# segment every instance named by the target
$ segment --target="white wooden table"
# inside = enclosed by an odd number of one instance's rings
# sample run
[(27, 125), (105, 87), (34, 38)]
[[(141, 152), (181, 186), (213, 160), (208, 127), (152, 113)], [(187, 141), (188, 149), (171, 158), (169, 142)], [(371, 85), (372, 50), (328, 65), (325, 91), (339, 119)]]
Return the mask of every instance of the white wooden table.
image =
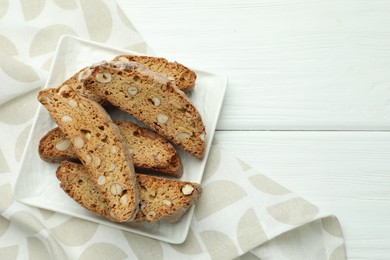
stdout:
[(227, 75), (230, 80), (215, 139), (219, 144), (262, 172), (320, 207), (333, 213), (339, 218), (345, 235), (348, 258), (353, 259), (390, 259), (390, 1), (375, 1), (369, 0), (351, 1), (310, 0), (214, 1), (205, 0), (177, 1), (172, 0), (164, 1), (118, 0), (119, 4), (152, 48), (158, 55), (182, 62), (186, 65)]

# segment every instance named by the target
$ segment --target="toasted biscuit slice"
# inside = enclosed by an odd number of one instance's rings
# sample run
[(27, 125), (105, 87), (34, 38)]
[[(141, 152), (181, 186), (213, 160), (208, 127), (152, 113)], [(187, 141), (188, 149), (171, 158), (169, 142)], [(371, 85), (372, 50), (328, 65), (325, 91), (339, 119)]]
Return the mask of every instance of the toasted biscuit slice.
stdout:
[[(115, 63), (121, 62), (125, 62), (134, 61), (141, 65), (146, 67), (153, 71), (162, 75), (170, 79), (174, 79), (178, 88), (184, 91), (192, 91), (195, 85), (195, 82), (197, 77), (195, 72), (189, 69), (185, 66), (177, 62), (169, 62), (164, 58), (148, 56), (120, 55), (114, 58)], [(73, 88), (83, 95), (99, 103), (103, 103), (104, 101), (102, 98), (92, 91), (85, 89), (83, 84), (83, 80), (89, 75), (91, 71), (91, 67), (87, 67), (80, 70), (67, 80), (63, 83), (65, 84), (74, 86)], [(99, 63), (106, 63), (105, 60)], [(113, 63), (107, 62), (109, 64), (113, 64)]]
[(84, 81), (84, 87), (102, 97), (114, 105), (133, 116), (151, 128), (195, 157), (200, 158), (204, 157), (205, 145), (205, 127), (198, 111), (187, 96), (175, 86), (173, 82), (164, 77), (149, 70), (135, 62), (129, 62), (128, 64), (120, 63), (126, 69), (118, 69), (112, 66), (102, 65), (94, 66), (90, 75)]
[(133, 61), (147, 67), (151, 70), (167, 77), (175, 80), (175, 83), (178, 88), (183, 91), (190, 91), (194, 89), (196, 78), (196, 73), (185, 66), (177, 62), (170, 62), (164, 58), (146, 56), (124, 55), (120, 55), (116, 57), (115, 56), (114, 61), (124, 61), (126, 62)]
[[(182, 164), (177, 152), (173, 146), (163, 138), (149, 129), (141, 127), (129, 121), (118, 120), (114, 122), (118, 127), (122, 135), (130, 150), (134, 166), (138, 172), (144, 172), (153, 173), (159, 175), (165, 175), (175, 177), (181, 177), (183, 173)], [(48, 162), (58, 163), (64, 160), (68, 160), (78, 162), (77, 156), (73, 146), (66, 138), (65, 134), (58, 127), (51, 130), (40, 140), (39, 147), (39, 154), (42, 159)]]
[[(201, 186), (195, 183), (159, 178), (141, 174), (137, 174), (137, 181), (140, 188), (140, 209), (134, 221), (137, 222), (151, 222), (160, 221), (176, 222), (184, 215), (191, 206), (197, 202), (201, 194)], [(112, 218), (109, 212), (106, 201), (98, 189), (96, 189), (95, 184), (91, 181), (90, 176), (83, 166), (84, 165), (63, 161), (56, 171), (56, 175), (60, 182), (60, 186), (67, 194), (81, 205), (95, 214), (100, 215), (112, 220)]]
[(47, 89), (39, 92), (38, 99), (44, 105), (65, 135), (67, 140), (71, 142), (78, 157), (85, 166), (89, 173), (93, 181), (104, 197), (107, 202), (112, 218), (119, 222), (124, 221), (128, 221), (134, 219), (138, 210), (139, 198), (138, 187), (135, 178), (135, 172), (129, 151), (117, 126), (112, 122), (110, 117), (102, 107), (97, 103), (83, 97), (74, 90), (69, 85), (63, 85), (59, 88)]

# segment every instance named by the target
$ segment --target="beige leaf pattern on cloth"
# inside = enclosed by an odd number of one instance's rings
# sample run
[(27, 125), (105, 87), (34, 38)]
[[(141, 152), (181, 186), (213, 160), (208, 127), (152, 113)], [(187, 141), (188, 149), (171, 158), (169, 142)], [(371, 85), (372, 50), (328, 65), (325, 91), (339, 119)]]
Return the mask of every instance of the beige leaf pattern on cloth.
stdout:
[(16, 246), (9, 246), (1, 248), (0, 249), (0, 259), (5, 259), (9, 260), (13, 259), (17, 259), (18, 252), (19, 250), (19, 246), (15, 245)]
[(9, 5), (9, 1), (7, 0), (0, 0), (0, 18), (1, 20), (6, 13), (7, 13)]
[(77, 2), (74, 0), (54, 0), (54, 3), (61, 8), (66, 9), (64, 10), (68, 10), (77, 9), (78, 5), (77, 7)]
[(39, 16), (43, 10), (46, 1), (44, 0), (33, 0), (35, 1), (27, 0), (20, 0), (23, 15), (25, 20), (28, 21), (32, 20)]
[(252, 185), (257, 189), (265, 193), (273, 195), (282, 195), (290, 193), (290, 191), (264, 175), (260, 174), (256, 174), (249, 177), (248, 178)]
[(0, 34), (0, 54), (9, 55), (9, 56), (13, 56), (18, 54), (18, 52), (15, 46), (12, 41), (3, 35)]
[(55, 213), (55, 212), (39, 208), (40, 209), (38, 209), (44, 219), (46, 220), (52, 217)]
[(76, 36), (78, 35), (75, 30), (68, 26), (63, 24), (54, 24), (56, 25), (51, 25), (43, 28), (35, 34), (30, 46), (30, 56), (33, 57), (49, 53), (54, 51), (61, 36), (65, 34)]
[(29, 66), (9, 56), (5, 55), (0, 55), (0, 67), (6, 75), (16, 81), (32, 83), (31, 82), (39, 81), (39, 78), (36, 72)]
[(234, 242), (229, 238), (229, 236), (221, 232), (213, 230), (208, 230), (200, 233), (203, 242), (206, 247), (211, 259), (217, 259), (215, 260), (224, 259), (230, 259), (233, 257), (238, 256), (238, 251), (236, 247)]
[(61, 224), (51, 229), (54, 236), (61, 242), (67, 245), (72, 246), (79, 246), (84, 244), (92, 238), (98, 228), (98, 224), (88, 221), (73, 217)]
[(238, 162), (239, 162), (241, 167), (244, 172), (245, 172), (252, 169), (252, 168), (253, 167), (248, 164), (237, 158)]
[(128, 256), (122, 249), (115, 245), (107, 243), (94, 243), (86, 248), (82, 253), (80, 256), (79, 260), (100, 259), (106, 259), (115, 260), (128, 259)]
[(11, 191), (12, 189), (10, 184), (8, 183), (0, 186), (0, 213), (2, 213), (8, 209), (14, 202), (14, 200)]
[(48, 250), (45, 246), (39, 239), (32, 237), (28, 237), (27, 239), (27, 243), (29, 259), (32, 260), (50, 259), (50, 255)]
[(329, 216), (331, 217), (324, 218), (320, 221), (322, 221), (322, 225), (324, 229), (325, 230), (329, 233), (340, 238), (343, 237), (342, 231), (338, 221), (336, 217), (333, 216)]
[(29, 131), (30, 133), (31, 125), (29, 125), (24, 129), (17, 139), (16, 145), (15, 148), (15, 158), (18, 162), (21, 160), (26, 142), (27, 142)]
[(212, 175), (214, 175), (220, 165), (221, 154), (219, 149), (215, 146), (211, 146), (211, 147), (205, 168), (203, 177), (203, 181), (205, 181), (209, 179)]
[(3, 173), (7, 173), (11, 170), (10, 169), (6, 160), (2, 151), (1, 149), (0, 152), (0, 174)]
[(2, 234), (5, 234), (10, 226), (11, 222), (7, 219), (1, 216), (0, 217), (0, 237), (4, 235)]
[(106, 42), (111, 35), (112, 29), (113, 24), (111, 14), (104, 2), (100, 0), (82, 0), (80, 1), (84, 16), (85, 20), (88, 30), (89, 35), (92, 40), (100, 42)]
[(151, 259), (156, 260), (163, 259), (163, 254), (162, 247), (160, 241), (156, 240), (129, 232), (127, 232), (123, 231), (122, 233), (133, 251), (137, 258), (141, 260), (146, 260)]
[(248, 252), (244, 254), (237, 258), (235, 259), (238, 260), (260, 260), (260, 258), (259, 258), (255, 255), (250, 252)]
[(330, 260), (336, 260), (343, 259), (347, 259), (345, 247), (346, 246), (342, 245), (338, 247), (330, 254), (329, 259)]
[(38, 233), (43, 230), (44, 230), (45, 227), (37, 220), (35, 216), (32, 215), (32, 214), (25, 211), (20, 211), (12, 215), (10, 219), (12, 223), (14, 223), (25, 233), (30, 236)]
[(48, 239), (51, 255), (54, 256), (53, 259), (58, 260), (69, 260), (69, 258), (64, 251), (64, 250), (54, 237), (51, 235), (49, 235), (48, 238)]
[(207, 217), (220, 210), (232, 204), (248, 195), (243, 188), (233, 182), (229, 181), (220, 180), (211, 183), (203, 187), (203, 193), (195, 210), (195, 215), (198, 221), (202, 220), (203, 218)]
[(190, 255), (196, 255), (202, 253), (202, 249), (192, 229), (190, 229), (186, 240), (184, 243), (176, 245), (177, 244), (171, 244), (171, 247), (175, 249), (177, 251), (183, 254)]
[(314, 219), (318, 212), (318, 208), (312, 204), (301, 198), (295, 198), (288, 200), (268, 207), (267, 210), (271, 216), (280, 222), (291, 225), (298, 225), (306, 223)]
[(139, 44), (135, 44), (124, 48), (126, 49), (140, 53), (146, 53), (147, 51), (147, 45), (144, 43), (137, 43)]
[(253, 208), (247, 210), (241, 218), (238, 225), (237, 230), (237, 236), (239, 244), (243, 252), (249, 251), (250, 250), (263, 243), (268, 240), (267, 236), (257, 217)]
[[(37, 108), (39, 103), (36, 99), (37, 94), (37, 90), (35, 90), (15, 98), (0, 106), (0, 122), (7, 124), (11, 124), (13, 125), (17, 124), (21, 124), (29, 120), (34, 117)], [(19, 116), (15, 116), (16, 113)]]

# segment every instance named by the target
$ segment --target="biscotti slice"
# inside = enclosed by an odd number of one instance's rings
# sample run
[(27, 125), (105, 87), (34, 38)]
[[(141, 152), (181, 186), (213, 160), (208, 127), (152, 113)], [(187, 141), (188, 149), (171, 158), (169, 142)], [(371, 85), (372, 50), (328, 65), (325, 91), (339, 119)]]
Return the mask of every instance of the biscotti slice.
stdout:
[[(71, 86), (75, 90), (83, 96), (95, 101), (99, 103), (100, 104), (105, 105), (104, 99), (103, 98), (92, 91), (85, 88), (83, 83), (84, 79), (88, 77), (92, 72), (92, 68), (97, 65), (102, 65), (115, 67), (117, 69), (126, 69), (128, 64), (128, 62), (113, 61), (100, 61), (100, 62), (84, 68), (80, 70), (71, 77), (64, 82), (63, 83), (59, 88), (63, 85), (67, 85)], [(140, 65), (137, 62), (137, 66), (143, 66), (141, 65)]]
[(109, 101), (113, 105), (128, 113), (151, 128), (195, 157), (200, 158), (204, 157), (205, 145), (205, 127), (198, 111), (187, 96), (174, 85), (174, 82), (141, 66), (134, 62), (129, 62), (126, 70), (120, 70), (110, 66), (102, 65), (98, 65), (94, 67), (91, 75), (84, 80), (84, 86), (89, 90)]
[(126, 221), (134, 219), (138, 210), (139, 198), (138, 187), (135, 178), (135, 173), (129, 150), (123, 139), (117, 126), (112, 122), (110, 117), (102, 107), (98, 103), (83, 97), (66, 84), (59, 88), (48, 89), (40, 91), (38, 97), (39, 101), (44, 105), (65, 135), (67, 140), (71, 142), (78, 157), (85, 166), (91, 176), (91, 178), (106, 200), (113, 219), (119, 222)]
[(43, 136), (40, 140), (38, 148), (38, 152), (41, 159), (47, 162), (54, 163), (59, 163), (64, 160), (79, 161), (71, 143), (71, 142), (66, 139), (65, 135), (60, 128), (56, 127), (56, 128), (52, 129)]
[(56, 171), (56, 176), (60, 183), (60, 187), (64, 190), (66, 194), (72, 198), (82, 206), (92, 212), (98, 215), (104, 216), (113, 222), (117, 220), (111, 216), (109, 208), (106, 200), (103, 195), (92, 180), (90, 174), (82, 164), (72, 162), (68, 161), (62, 161), (60, 165)]
[[(145, 172), (174, 177), (181, 177), (183, 173), (181, 161), (175, 148), (163, 138), (149, 129), (141, 127), (131, 122), (122, 120), (118, 120), (114, 122), (118, 127), (125, 141), (129, 145), (134, 166), (138, 172)], [(64, 133), (58, 127), (51, 130), (40, 140), (38, 152), (41, 158), (48, 162), (58, 163), (64, 160), (69, 160), (77, 162), (78, 158), (73, 146), (66, 138)]]
[(90, 71), (89, 67), (87, 67), (82, 69), (76, 73), (71, 77), (65, 81), (62, 85), (66, 85), (73, 86), (71, 87), (82, 95), (101, 104), (105, 103), (104, 102), (103, 98), (99, 96), (93, 92), (88, 90), (84, 88), (83, 81), (84, 78), (88, 76), (88, 74)]
[(144, 56), (126, 55), (120, 55), (116, 57), (115, 56), (114, 61), (123, 61), (127, 62), (131, 61), (136, 62), (147, 67), (151, 70), (155, 72), (159, 73), (169, 78), (173, 78), (177, 87), (183, 91), (190, 91), (194, 89), (196, 78), (196, 73), (185, 66), (177, 62), (169, 62), (167, 59), (159, 57)]
[[(177, 222), (191, 206), (197, 202), (202, 190), (200, 184), (175, 180), (159, 178), (147, 175), (137, 174), (137, 181), (140, 188), (140, 209), (134, 221), (137, 222), (151, 222), (160, 221)], [(90, 176), (83, 165), (65, 161), (63, 161), (56, 171), (56, 175), (60, 182), (61, 188), (72, 198), (81, 205), (90, 211), (98, 215), (104, 216), (109, 219), (112, 220), (105, 200), (100, 191), (96, 189), (95, 184), (91, 181)]]
[(183, 170), (181, 161), (177, 151), (172, 144), (162, 137), (151, 130), (146, 128), (140, 127), (133, 123), (122, 120), (117, 120), (115, 122), (130, 148), (130, 153), (132, 154), (133, 162), (137, 162), (136, 167), (137, 172), (143, 172), (169, 176), (178, 178), (182, 176)]
[[(133, 61), (167, 77), (174, 80), (178, 88), (184, 91), (190, 91), (194, 88), (197, 76), (196, 73), (185, 66), (177, 62), (170, 62), (164, 58), (148, 56), (122, 55), (114, 57), (114, 61), (125, 62)], [(91, 69), (88, 65), (88, 67), (82, 69), (76, 73), (74, 75), (64, 82), (64, 84), (71, 85), (73, 86), (73, 88), (83, 95), (99, 103), (103, 103), (103, 99), (95, 93), (84, 88), (83, 83), (83, 79), (87, 77), (91, 71)]]
[(135, 220), (137, 222), (152, 222), (160, 220), (171, 222), (177, 222), (189, 208), (198, 201), (202, 191), (200, 184), (177, 180), (155, 177), (137, 174), (137, 179), (140, 191), (140, 210)]

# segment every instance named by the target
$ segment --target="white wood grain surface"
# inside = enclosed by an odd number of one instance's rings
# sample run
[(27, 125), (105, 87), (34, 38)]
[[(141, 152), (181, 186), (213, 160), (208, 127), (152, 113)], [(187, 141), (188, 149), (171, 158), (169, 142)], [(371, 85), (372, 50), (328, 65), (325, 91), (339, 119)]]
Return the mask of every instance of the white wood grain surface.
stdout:
[(288, 0), (256, 0), (236, 1), (230, 0), (196, 1), (116, 0), (130, 19), (156, 53), (169, 59), (175, 59), (190, 66), (225, 74), (230, 80), (216, 135), (217, 142), (224, 148), (267, 175), (317, 205), (335, 214), (340, 219), (346, 240), (348, 259), (390, 259), (390, 111), (390, 1), (380, 0)]
[(390, 2), (377, 0), (342, 1), (318, 0), (213, 1), (204, 0), (196, 1), (162, 1), (118, 0), (120, 4), (147, 41), (157, 53), (166, 57), (179, 60), (188, 65), (227, 74), (230, 82), (225, 105), (219, 125), (219, 129), (372, 129), (390, 129)]

